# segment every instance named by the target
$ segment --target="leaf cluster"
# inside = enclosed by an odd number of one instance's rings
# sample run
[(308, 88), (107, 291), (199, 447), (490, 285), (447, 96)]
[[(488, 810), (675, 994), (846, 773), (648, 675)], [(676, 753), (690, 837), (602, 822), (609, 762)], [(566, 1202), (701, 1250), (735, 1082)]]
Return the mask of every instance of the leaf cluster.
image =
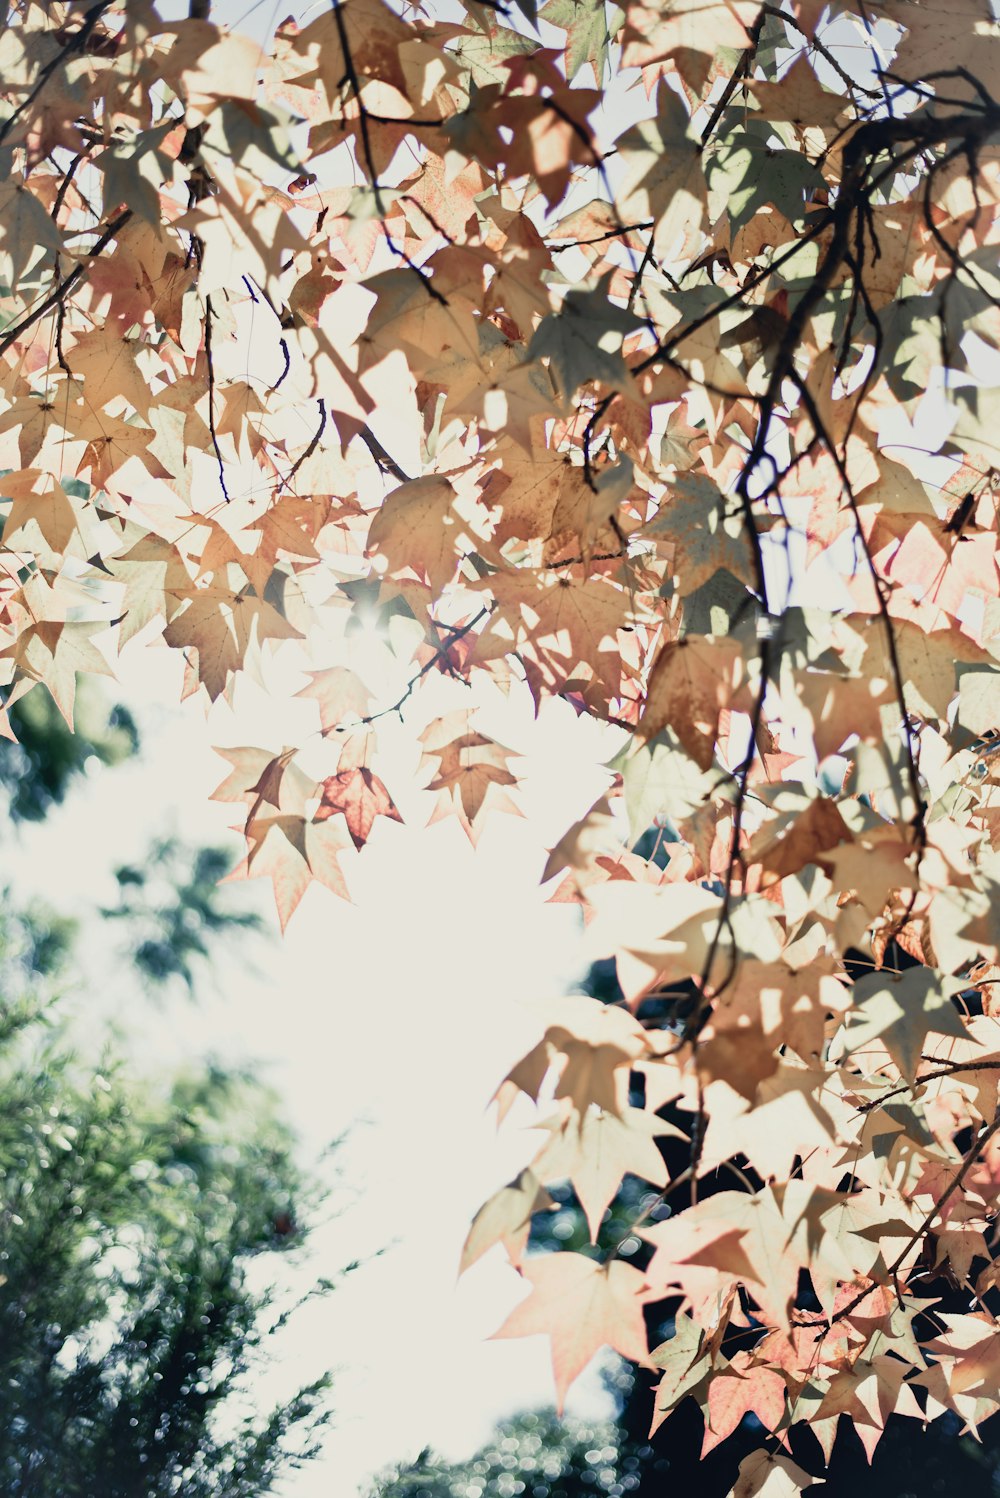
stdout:
[[(684, 0), (589, 3), (512, 11), (474, 3), (405, 15), (384, 0), (344, 0), (261, 43), (216, 23), (207, 7), (168, 23), (150, 2), (79, 7), (19, 0), (3, 40), (0, 217), (3, 510), (0, 665), (8, 710), (41, 688), (72, 723), (78, 675), (109, 673), (117, 652), (160, 640), (185, 658), (185, 693), (232, 700), (243, 672), (267, 682), (287, 666), (319, 717), (307, 757), (299, 736), (225, 750), (232, 771), (215, 794), (239, 809), (247, 876), (270, 876), (284, 924), (313, 881), (347, 897), (354, 862), (412, 813), (407, 795), (383, 776), (380, 735), (400, 716), (421, 745), (420, 779), (430, 820), (453, 816), (475, 842), (492, 813), (518, 810), (519, 761), (480, 721), (478, 687), (559, 703), (619, 734), (605, 795), (556, 843), (544, 874), (586, 912), (592, 956), (614, 961), (621, 1001), (562, 1000), (498, 1094), (538, 1106), (542, 1148), (475, 1219), (465, 1260), (502, 1245), (530, 1291), (502, 1332), (550, 1334), (559, 1396), (602, 1344), (659, 1371), (654, 1427), (687, 1398), (703, 1408), (708, 1452), (752, 1413), (775, 1439), (744, 1462), (735, 1494), (808, 1487), (848, 1424), (872, 1454), (892, 1414), (924, 1422), (954, 1414), (973, 1433), (1000, 1407), (997, 1359), (998, 791), (996, 396), (988, 374), (1000, 348), (998, 27), (977, 6)], [(587, 1251), (525, 1255), (532, 1224), (568, 1181), (587, 1221)], [(657, 1222), (644, 1207), (615, 1244), (600, 1239), (603, 1217), (627, 1177), (645, 1181), (672, 1212)], [(676, 1300), (675, 1335), (650, 1349), (644, 1307)], [(806, 1467), (789, 1455), (791, 1431), (810, 1433)], [(937, 1309), (958, 1285), (967, 1309)]]

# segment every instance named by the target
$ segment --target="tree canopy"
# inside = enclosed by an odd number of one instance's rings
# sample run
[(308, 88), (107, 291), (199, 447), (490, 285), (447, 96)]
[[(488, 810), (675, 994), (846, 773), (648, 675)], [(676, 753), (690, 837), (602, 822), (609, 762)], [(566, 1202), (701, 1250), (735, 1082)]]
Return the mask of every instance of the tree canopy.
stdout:
[(281, 1317), (280, 1301), (252, 1261), (296, 1244), (301, 1235), (293, 1213), (307, 1205), (309, 1192), (295, 1163), (293, 1143), (264, 1088), (218, 1069), (181, 1076), (159, 1096), (139, 1086), (110, 1055), (102, 1071), (72, 1053), (60, 1028), (46, 1036), (40, 1018), (22, 1013), (14, 1025), (8, 1000), (0, 1066), (0, 1201), (3, 1229), (0, 1337), (0, 1474), (10, 1498), (93, 1498), (173, 1498), (259, 1498), (317, 1450), (316, 1436), (328, 1413), (324, 1381), (304, 1387), (261, 1417), (252, 1382), (268, 1361), (268, 1336)]
[[(19, 911), (8, 892), (0, 932), (0, 1480), (10, 1498), (171, 1498), (174, 1494), (259, 1498), (318, 1450), (317, 1436), (329, 1413), (325, 1378), (266, 1409), (255, 1380), (268, 1363), (273, 1337), (297, 1307), (273, 1267), (279, 1254), (304, 1243), (320, 1190), (297, 1163), (298, 1147), (267, 1088), (246, 1073), (197, 1060), (175, 1075), (152, 1073), (118, 1056), (79, 981), (76, 923), (40, 906)], [(207, 944), (183, 945), (173, 966), (153, 966), (144, 949), (145, 909), (115, 912), (138, 929), (132, 940), (135, 968), (162, 983), (176, 973), (193, 982), (192, 961), (211, 955)], [(192, 933), (225, 931), (227, 914), (210, 902), (207, 923), (196, 885), (181, 885), (174, 898), (180, 911), (191, 897)], [(73, 1025), (63, 1004), (69, 993), (84, 1000), (82, 1022)], [(43, 783), (60, 786), (59, 772), (47, 773), (43, 755)], [(21, 772), (12, 780), (15, 793), (27, 784)], [(62, 764), (65, 745), (58, 737), (54, 755)], [(210, 850), (190, 859), (199, 869)]]
[[(161, 642), (185, 658), (185, 693), (233, 700), (242, 674), (316, 702), (311, 740), (266, 743), (225, 751), (232, 769), (216, 794), (239, 809), (247, 876), (269, 875), (284, 924), (313, 879), (341, 897), (374, 829), (411, 803), (380, 774), (380, 733), (398, 715), (418, 741), (431, 818), (455, 817), (475, 842), (488, 816), (518, 811), (518, 760), (480, 720), (484, 689), (565, 702), (609, 731), (608, 790), (553, 848), (544, 876), (588, 917), (590, 950), (615, 961), (616, 995), (554, 1001), (541, 1039), (499, 1087), (499, 1112), (524, 1095), (542, 1107), (543, 1147), (473, 1223), (464, 1263), (502, 1243), (529, 1292), (500, 1334), (549, 1334), (559, 1399), (601, 1345), (658, 1371), (654, 1429), (688, 1396), (703, 1406), (707, 1453), (752, 1413), (773, 1439), (745, 1460), (734, 1493), (797, 1491), (829, 1460), (842, 1415), (872, 1453), (892, 1413), (925, 1421), (952, 1413), (971, 1431), (1000, 1408), (995, 1220), (1000, 1149), (998, 778), (997, 353), (1000, 33), (988, 0), (561, 0), (408, 5), (342, 0), (263, 39), (226, 27), (204, 0), (170, 21), (149, 2), (19, 0), (0, 39), (0, 456), (4, 509), (0, 626), (7, 711), (41, 683), (71, 723), (78, 673), (111, 673), (117, 652)], [(561, 1253), (526, 1253), (532, 1221), (569, 1181), (590, 1240)], [(622, 1233), (601, 1235), (606, 1211), (630, 1176), (649, 1187)], [(671, 1335), (650, 1348), (644, 1306), (672, 1304)], [(367, 671), (372, 638), (393, 669)]]
[(579, 1498), (586, 1493), (601, 1498), (620, 1498), (638, 1484), (634, 1472), (639, 1459), (621, 1454), (617, 1430), (607, 1423), (557, 1418), (552, 1410), (525, 1414), (501, 1423), (492, 1438), (465, 1463), (450, 1465), (426, 1448), (412, 1463), (388, 1472), (370, 1489), (369, 1498), (467, 1498), (470, 1487), (477, 1489), (481, 1498)]

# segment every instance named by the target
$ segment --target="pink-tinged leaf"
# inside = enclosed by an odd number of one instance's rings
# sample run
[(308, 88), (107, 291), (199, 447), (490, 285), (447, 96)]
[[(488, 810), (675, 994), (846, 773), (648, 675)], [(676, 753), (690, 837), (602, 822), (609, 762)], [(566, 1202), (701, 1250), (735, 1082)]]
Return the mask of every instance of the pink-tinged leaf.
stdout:
[(314, 821), (321, 822), (337, 814), (343, 814), (356, 848), (362, 849), (368, 840), (376, 817), (380, 816), (402, 823), (402, 818), (391, 796), (379, 776), (364, 765), (336, 772), (323, 782), (321, 798)]
[(651, 1294), (642, 1273), (618, 1259), (602, 1265), (577, 1253), (566, 1252), (533, 1257), (524, 1262), (520, 1271), (532, 1287), (530, 1295), (517, 1306), (494, 1337), (519, 1337), (543, 1332), (550, 1337), (558, 1406), (561, 1411), (568, 1388), (598, 1350), (606, 1344), (634, 1362), (647, 1362), (647, 1342), (642, 1307)]
[(702, 1449), (702, 1458), (735, 1431), (748, 1413), (754, 1414), (769, 1433), (776, 1430), (785, 1412), (786, 1384), (781, 1375), (765, 1364), (754, 1364), (751, 1354), (741, 1351), (732, 1359), (729, 1368), (716, 1373), (709, 1384), (707, 1398), (707, 1419)]

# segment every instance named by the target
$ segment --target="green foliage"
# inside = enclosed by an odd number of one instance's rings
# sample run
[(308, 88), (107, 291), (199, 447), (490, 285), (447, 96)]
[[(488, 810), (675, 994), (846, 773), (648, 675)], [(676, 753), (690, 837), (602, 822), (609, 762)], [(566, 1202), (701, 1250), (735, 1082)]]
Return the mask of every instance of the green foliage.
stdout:
[(230, 870), (231, 860), (226, 851), (212, 847), (189, 849), (171, 837), (155, 841), (144, 864), (121, 865), (115, 872), (119, 890), (119, 905), (101, 911), (107, 917), (128, 924), (130, 956), (144, 978), (157, 985), (179, 976), (192, 991), (199, 959), (204, 962), (211, 955), (212, 943), (227, 934), (259, 930), (261, 923), (255, 913), (230, 910), (217, 884)]
[[(57, 994), (71, 979), (76, 923), (41, 907), (20, 913), (9, 890), (0, 924), (0, 1492), (11, 1498), (259, 1498), (312, 1453), (328, 1412), (323, 1379), (261, 1417), (248, 1396), (267, 1358), (268, 1338), (290, 1313), (274, 1287), (278, 1258), (302, 1244), (317, 1195), (296, 1163), (294, 1140), (278, 1116), (274, 1097), (247, 1075), (215, 1066), (190, 1070), (166, 1083), (139, 1083), (110, 1053), (98, 1064), (77, 1054), (58, 1009)], [(118, 870), (123, 902), (114, 912), (139, 971), (153, 980), (179, 974), (190, 987), (226, 930), (253, 928), (255, 917), (227, 911), (215, 884), (229, 867), (225, 853), (158, 843), (143, 866)], [(14, 820), (42, 818), (96, 754), (106, 764), (120, 763), (137, 745), (128, 715), (93, 708), (85, 737), (70, 735), (46, 693), (31, 693), (14, 710), (20, 745), (4, 744), (0, 770)]]
[(553, 1410), (523, 1414), (499, 1424), (493, 1437), (466, 1463), (448, 1464), (427, 1449), (415, 1461), (377, 1479), (368, 1498), (520, 1498), (601, 1498), (618, 1498), (637, 1486), (638, 1458), (622, 1455), (618, 1433), (613, 1424), (558, 1418)]
[(62, 802), (72, 784), (93, 764), (118, 765), (139, 750), (139, 735), (130, 711), (121, 704), (109, 707), (92, 682), (84, 679), (79, 686), (76, 708), (76, 732), (71, 730), (48, 692), (33, 690), (16, 702), (8, 714), (18, 742), (0, 738), (0, 786), (7, 792), (9, 815), (14, 822), (41, 822), (51, 809)]
[(275, 1114), (273, 1099), (249, 1079), (218, 1070), (182, 1077), (160, 1098), (147, 1096), (111, 1060), (96, 1073), (74, 1058), (58, 1034), (43, 1036), (38, 1018), (22, 1014), (3, 1039), (0, 1078), (0, 1260), (5, 1278), (0, 1287), (0, 1489), (9, 1497), (156, 1498), (160, 1495), (245, 1498), (270, 1492), (282, 1469), (309, 1456), (323, 1413), (323, 1383), (307, 1387), (263, 1422), (242, 1408), (249, 1378), (263, 1360), (273, 1293), (250, 1287), (250, 1260), (286, 1250), (301, 1240), (299, 1218), (310, 1194), (293, 1159), (293, 1140)]

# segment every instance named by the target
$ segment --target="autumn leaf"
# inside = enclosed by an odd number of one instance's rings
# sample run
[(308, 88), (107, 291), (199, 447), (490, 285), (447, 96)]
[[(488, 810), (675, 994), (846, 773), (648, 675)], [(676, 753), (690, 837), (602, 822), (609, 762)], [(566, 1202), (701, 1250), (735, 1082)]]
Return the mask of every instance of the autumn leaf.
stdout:
[(16, 648), (5, 650), (0, 655), (12, 657), (19, 675), (45, 684), (68, 725), (72, 730), (77, 677), (80, 672), (103, 675), (112, 674), (106, 659), (93, 643), (94, 633), (100, 633), (102, 626), (83, 621), (62, 623), (39, 623), (36, 628), (21, 635)]
[(736, 641), (702, 637), (686, 636), (662, 645), (650, 672), (646, 697), (638, 727), (638, 736), (647, 741), (654, 738), (665, 728), (670, 727), (699, 768), (707, 769), (712, 763), (720, 713), (729, 705), (738, 682), (741, 653)]
[(818, 797), (807, 800), (804, 808), (780, 812), (778, 816), (764, 825), (751, 842), (747, 852), (748, 861), (757, 861), (766, 872), (780, 879), (803, 868), (807, 863), (819, 863), (822, 854), (852, 839), (852, 835), (833, 801), (827, 798)]
[(706, 186), (699, 143), (688, 113), (678, 95), (669, 87), (661, 87), (657, 97), (658, 107), (654, 118), (632, 126), (621, 136), (620, 147), (627, 171), (622, 188), (623, 205), (630, 218), (655, 220), (654, 243), (665, 253), (673, 249), (678, 237), (692, 234), (700, 225), (706, 202)]
[(535, 1212), (551, 1210), (555, 1204), (531, 1170), (526, 1168), (512, 1181), (497, 1192), (477, 1213), (470, 1227), (462, 1252), (460, 1273), (469, 1268), (497, 1243), (502, 1243), (512, 1264), (519, 1267), (527, 1244), (532, 1220)]
[(424, 751), (422, 763), (436, 771), (427, 789), (439, 792), (438, 808), (433, 819), (447, 813), (447, 808), (456, 807), (468, 834), (474, 841), (483, 815), (489, 809), (516, 811), (516, 806), (501, 788), (517, 784), (516, 778), (507, 767), (511, 752), (487, 736), (469, 728), (467, 714), (459, 713), (450, 718), (434, 720), (420, 736)]
[(626, 66), (643, 66), (672, 57), (685, 78), (693, 87), (700, 87), (706, 79), (715, 49), (725, 47), (740, 50), (748, 44), (748, 27), (754, 19), (752, 0), (676, 0), (665, 13), (639, 3), (626, 5), (625, 51), (623, 61)]
[(548, 357), (565, 405), (581, 385), (595, 379), (617, 390), (630, 390), (630, 377), (621, 353), (624, 337), (639, 325), (636, 315), (609, 302), (606, 285), (592, 291), (574, 289), (568, 292), (557, 312), (544, 319), (535, 331), (528, 352), (530, 358)]
[(399, 486), (385, 501), (372, 523), (368, 539), (369, 548), (384, 553), (392, 571), (408, 567), (436, 590), (452, 579), (458, 564), (461, 520), (455, 508), (457, 497), (455, 490), (446, 479), (430, 476)]
[(773, 1432), (778, 1427), (785, 1413), (787, 1388), (783, 1377), (764, 1363), (755, 1363), (752, 1352), (740, 1351), (730, 1362), (729, 1367), (712, 1376), (707, 1393), (707, 1420), (701, 1455), (705, 1456), (735, 1431), (747, 1414), (754, 1414), (766, 1431)]
[(354, 762), (357, 757), (349, 743), (344, 752), (337, 772), (322, 782), (319, 806), (314, 816), (315, 823), (339, 814), (343, 815), (355, 846), (360, 849), (367, 843), (376, 817), (380, 816), (400, 823), (403, 819), (382, 780), (367, 764)]
[(686, 1137), (673, 1126), (638, 1109), (608, 1110), (592, 1107), (581, 1115), (574, 1110), (565, 1117), (558, 1116), (541, 1126), (550, 1130), (550, 1138), (532, 1161), (531, 1170), (545, 1185), (569, 1178), (582, 1208), (594, 1242), (604, 1213), (628, 1173), (661, 1187), (667, 1184), (667, 1171), (655, 1139), (668, 1134)]
[(503, 1338), (543, 1332), (550, 1337), (558, 1407), (562, 1407), (569, 1386), (601, 1347), (607, 1345), (636, 1362), (646, 1362), (647, 1346), (642, 1307), (649, 1290), (640, 1271), (617, 1259), (603, 1266), (579, 1254), (566, 1254), (528, 1257), (520, 1268), (531, 1289), (529, 1296), (517, 1306), (494, 1336)]
[(915, 1076), (928, 1033), (965, 1038), (966, 1029), (952, 1000), (964, 988), (961, 982), (933, 969), (914, 967), (900, 974), (884, 972), (868, 974), (856, 983), (854, 992), (856, 1011), (849, 1019), (844, 1039), (851, 1053), (877, 1041), (889, 1053), (905, 1079), (912, 1081)]
[[(671, 1300), (674, 1328), (647, 1412), (657, 1426), (682, 1397), (698, 1401), (706, 1419), (705, 1454), (762, 1425), (780, 1447), (792, 1425), (809, 1427), (827, 1461), (848, 1424), (869, 1458), (892, 1414), (957, 1417), (972, 1433), (1000, 1407), (988, 1306), (1000, 1282), (990, 1221), (998, 1181), (996, 993), (1000, 970), (1000, 402), (989, 359), (1000, 348), (1000, 275), (997, 272), (997, 27), (978, 0), (882, 3), (870, 48), (870, 17), (858, 0), (458, 0), (447, 12), (358, 0), (308, 16), (299, 5), (270, 36), (206, 17), (204, 6), (152, 28), (122, 0), (89, 9), (25, 4), (12, 11), (2, 42), (0, 133), (0, 733), (11, 734), (10, 708), (41, 682), (69, 721), (79, 675), (109, 674), (120, 650), (173, 652), (182, 697), (206, 689), (210, 729), (236, 745), (217, 795), (246, 853), (235, 877), (270, 878), (284, 926), (314, 883), (347, 900), (353, 859), (373, 862), (389, 844), (373, 834), (377, 818), (453, 820), (475, 844), (495, 811), (528, 813), (520, 832), (547, 848), (544, 895), (581, 919), (583, 960), (598, 962), (607, 999), (539, 999), (535, 1041), (521, 1058), (505, 1056), (496, 1111), (505, 1130), (525, 1107), (540, 1130), (469, 1232), (466, 1265), (501, 1243), (533, 1288), (502, 1334), (551, 1334), (559, 1395), (602, 1344), (646, 1362), (643, 1305)], [(603, 1244), (604, 1264), (584, 1253), (526, 1254), (533, 1222), (569, 1182), (574, 1234), (624, 1210), (642, 1241), (644, 1275)], [(812, 1484), (783, 1450), (755, 1448), (732, 1492), (780, 1495)], [(671, 1216), (637, 1220), (630, 1200), (636, 1180), (667, 1190)], [(500, 943), (520, 941), (514, 899), (485, 913)], [(446, 943), (457, 907), (443, 878), (437, 934)]]
[(731, 1498), (755, 1498), (758, 1494), (763, 1498), (792, 1498), (800, 1492), (822, 1484), (786, 1456), (764, 1451), (757, 1451), (744, 1458), (740, 1464), (738, 1479), (732, 1491)]
[(559, 1069), (556, 1097), (570, 1099), (578, 1115), (584, 1115), (593, 1105), (608, 1113), (621, 1115), (627, 1107), (628, 1074), (632, 1063), (643, 1055), (647, 1048), (642, 1027), (625, 1011), (607, 1008), (590, 999), (570, 998), (546, 1007), (552, 1021), (538, 1045), (509, 1073), (500, 1091), (510, 1082), (536, 1100), (551, 1066)]
[(322, 734), (327, 735), (335, 731), (348, 721), (361, 719), (369, 712), (372, 702), (372, 694), (353, 670), (346, 666), (334, 666), (318, 672), (310, 672), (310, 682), (298, 692), (297, 696), (315, 699), (319, 706)]
[(712, 1369), (711, 1361), (702, 1330), (692, 1318), (679, 1310), (674, 1319), (673, 1333), (669, 1339), (652, 1350), (649, 1361), (656, 1367), (663, 1370), (654, 1396), (655, 1406), (650, 1432), (651, 1436), (687, 1395), (693, 1393), (710, 1377)]

